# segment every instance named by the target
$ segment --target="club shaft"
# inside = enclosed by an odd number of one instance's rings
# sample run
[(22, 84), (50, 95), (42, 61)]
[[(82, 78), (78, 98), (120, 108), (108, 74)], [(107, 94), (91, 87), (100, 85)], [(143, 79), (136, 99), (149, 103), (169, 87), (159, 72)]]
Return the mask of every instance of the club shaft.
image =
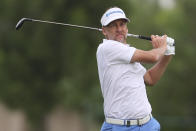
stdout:
[[(35, 19), (27, 18), (23, 18), (17, 23), (16, 27), (17, 31), (20, 27), (21, 29), (22, 24), (26, 21), (30, 21), (43, 23), (54, 24), (58, 25), (69, 26), (74, 27), (87, 29), (96, 30), (101, 32), (102, 30), (103, 29), (92, 27), (86, 26), (76, 25), (64, 23), (49, 21)], [(150, 40), (152, 39), (149, 37), (139, 35), (129, 34), (131, 33), (127, 34), (128, 37), (132, 37), (141, 39)]]
[(39, 20), (35, 19), (31, 19), (32, 21), (37, 22), (46, 23), (60, 25), (69, 26), (73, 27), (82, 28), (94, 30), (102, 31), (102, 29), (91, 27), (84, 26), (78, 25), (69, 24), (56, 22), (48, 21)]

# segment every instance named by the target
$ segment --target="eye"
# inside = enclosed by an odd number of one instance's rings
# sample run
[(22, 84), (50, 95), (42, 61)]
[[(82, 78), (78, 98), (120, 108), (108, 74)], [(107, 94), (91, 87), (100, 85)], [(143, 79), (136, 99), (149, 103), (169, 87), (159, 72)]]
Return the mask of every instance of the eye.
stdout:
[(120, 25), (121, 26), (125, 26), (127, 24), (125, 22), (121, 22)]
[(109, 27), (114, 27), (115, 25), (115, 23), (111, 23), (110, 22)]

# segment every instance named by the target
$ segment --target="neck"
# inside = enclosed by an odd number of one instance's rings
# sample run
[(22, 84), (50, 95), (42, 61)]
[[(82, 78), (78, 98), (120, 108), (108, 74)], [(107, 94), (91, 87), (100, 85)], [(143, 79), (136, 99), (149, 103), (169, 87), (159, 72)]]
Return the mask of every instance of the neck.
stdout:
[(119, 43), (127, 44), (127, 41), (126, 40), (122, 41), (119, 40), (109, 39), (106, 37), (107, 40), (111, 40), (121, 42)]

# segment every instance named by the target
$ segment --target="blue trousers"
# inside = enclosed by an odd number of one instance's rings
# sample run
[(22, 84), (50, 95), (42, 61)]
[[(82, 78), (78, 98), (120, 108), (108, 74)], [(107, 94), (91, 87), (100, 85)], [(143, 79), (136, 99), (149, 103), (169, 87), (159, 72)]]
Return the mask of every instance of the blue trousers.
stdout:
[(160, 125), (158, 121), (154, 118), (152, 117), (150, 121), (143, 125), (139, 126), (129, 126), (129, 127), (122, 125), (124, 126), (120, 125), (117, 125), (111, 124), (104, 122), (102, 126), (101, 131), (160, 131)]

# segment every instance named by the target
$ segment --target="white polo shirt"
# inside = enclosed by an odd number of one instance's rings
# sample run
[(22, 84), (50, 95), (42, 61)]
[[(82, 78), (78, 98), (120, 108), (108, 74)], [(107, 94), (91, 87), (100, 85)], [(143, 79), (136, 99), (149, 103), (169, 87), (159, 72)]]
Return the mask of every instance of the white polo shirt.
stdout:
[(130, 63), (132, 57), (136, 49), (134, 47), (130, 47), (128, 44), (124, 44), (117, 41), (109, 40), (104, 39), (103, 42), (99, 46), (97, 50), (97, 58), (98, 70), (101, 87), (102, 93), (104, 100), (104, 111), (105, 117), (120, 119), (137, 119), (142, 118), (151, 113), (151, 106), (149, 102), (147, 97), (146, 90), (143, 77), (146, 71), (146, 70), (139, 62)]

